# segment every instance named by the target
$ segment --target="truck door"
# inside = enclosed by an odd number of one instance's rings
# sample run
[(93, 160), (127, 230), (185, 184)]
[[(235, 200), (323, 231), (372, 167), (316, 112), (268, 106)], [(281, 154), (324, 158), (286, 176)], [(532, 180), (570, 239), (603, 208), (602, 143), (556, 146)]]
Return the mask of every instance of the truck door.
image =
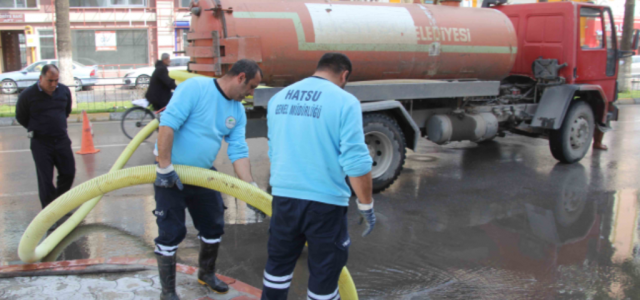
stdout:
[(577, 58), (577, 66), (573, 73), (577, 76), (576, 83), (588, 84), (592, 84), (601, 86), (608, 101), (612, 101), (614, 94), (617, 68), (616, 57), (617, 41), (612, 28), (615, 28), (609, 8), (580, 7), (579, 32), (579, 46)]

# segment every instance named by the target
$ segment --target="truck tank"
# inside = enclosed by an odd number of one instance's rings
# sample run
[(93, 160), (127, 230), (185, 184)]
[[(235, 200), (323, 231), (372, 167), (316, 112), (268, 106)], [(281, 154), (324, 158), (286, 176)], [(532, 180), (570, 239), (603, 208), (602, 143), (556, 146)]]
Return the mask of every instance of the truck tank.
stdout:
[(453, 7), (415, 4), (372, 3), (360, 2), (330, 2), (319, 0), (289, 1), (260, 0), (201, 0), (192, 4), (192, 32), (188, 34), (189, 45), (185, 53), (196, 61), (189, 65), (189, 70), (205, 75), (220, 76), (237, 60), (246, 58), (258, 61), (264, 73), (264, 83), (271, 86), (285, 86), (311, 75), (320, 57), (327, 52), (342, 52), (352, 60), (354, 71), (349, 80), (356, 81), (391, 79), (466, 79), (499, 80), (507, 76), (513, 67), (517, 52), (517, 39), (513, 25), (504, 14), (494, 9)]

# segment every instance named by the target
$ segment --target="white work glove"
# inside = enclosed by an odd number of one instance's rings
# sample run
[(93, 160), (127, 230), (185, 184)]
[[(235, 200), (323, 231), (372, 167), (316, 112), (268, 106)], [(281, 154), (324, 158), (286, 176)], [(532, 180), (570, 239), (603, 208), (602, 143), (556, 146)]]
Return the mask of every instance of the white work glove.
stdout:
[(376, 218), (373, 207), (373, 198), (371, 204), (364, 204), (360, 203), (359, 199), (356, 198), (356, 201), (360, 215), (359, 225), (366, 221), (366, 227), (362, 234), (363, 237), (369, 235), (374, 228), (376, 222)]
[[(262, 218), (265, 218), (266, 216), (266, 214), (260, 210), (251, 205), (247, 203), (247, 206), (248, 208), (256, 213), (256, 215), (262, 216)], [(255, 182), (253, 182), (249, 183), (257, 188), (259, 188), (258, 184)]]

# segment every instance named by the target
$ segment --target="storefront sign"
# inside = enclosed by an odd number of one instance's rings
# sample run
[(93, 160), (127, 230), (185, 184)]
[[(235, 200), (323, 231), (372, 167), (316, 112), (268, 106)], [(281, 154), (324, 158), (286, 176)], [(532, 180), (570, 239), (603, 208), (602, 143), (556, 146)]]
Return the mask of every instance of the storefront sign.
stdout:
[(0, 23), (18, 23), (25, 22), (25, 18), (24, 14), (10, 13), (0, 13)]
[(37, 35), (33, 34), (26, 34), (26, 46), (29, 47), (39, 47), (39, 38)]
[(117, 51), (117, 45), (116, 43), (117, 39), (116, 35), (116, 31), (95, 31), (95, 37), (96, 51)]

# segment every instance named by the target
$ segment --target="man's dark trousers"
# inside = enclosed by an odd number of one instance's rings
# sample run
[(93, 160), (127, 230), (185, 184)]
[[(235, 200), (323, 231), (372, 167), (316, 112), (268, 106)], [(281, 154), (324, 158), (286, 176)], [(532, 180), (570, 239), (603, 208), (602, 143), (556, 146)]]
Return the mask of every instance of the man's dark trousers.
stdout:
[[(45, 137), (35, 137), (31, 139), (31, 150), (36, 167), (38, 183), (39, 197), (43, 208), (71, 188), (75, 175), (75, 162), (73, 153), (71, 147), (71, 141), (68, 136), (57, 137), (59, 138)], [(54, 166), (58, 170), (57, 183), (57, 189), (53, 183)]]
[[(177, 187), (169, 188), (158, 187), (154, 185), (156, 208), (153, 212), (156, 218), (159, 234), (155, 241), (160, 250), (170, 248), (174, 250), (178, 245), (186, 236), (187, 231), (185, 223), (185, 209), (188, 209), (193, 221), (195, 227), (199, 233), (199, 238), (205, 242), (210, 244), (219, 242), (221, 237), (224, 233), (224, 213), (225, 207), (220, 192), (205, 188), (189, 185), (184, 185), (184, 190), (180, 191)], [(167, 255), (159, 251), (155, 253), (163, 255)]]
[(287, 299), (295, 265), (303, 249), (306, 241), (309, 247), (308, 264), (309, 268), (308, 295), (307, 299), (316, 300), (339, 300), (338, 287), (339, 276), (348, 259), (348, 249), (350, 245), (347, 222), (347, 207), (339, 206), (313, 201), (284, 197), (274, 196), (272, 203), (272, 215), (269, 229), (270, 237), (268, 243), (268, 259), (264, 274), (262, 300), (283, 300)]

